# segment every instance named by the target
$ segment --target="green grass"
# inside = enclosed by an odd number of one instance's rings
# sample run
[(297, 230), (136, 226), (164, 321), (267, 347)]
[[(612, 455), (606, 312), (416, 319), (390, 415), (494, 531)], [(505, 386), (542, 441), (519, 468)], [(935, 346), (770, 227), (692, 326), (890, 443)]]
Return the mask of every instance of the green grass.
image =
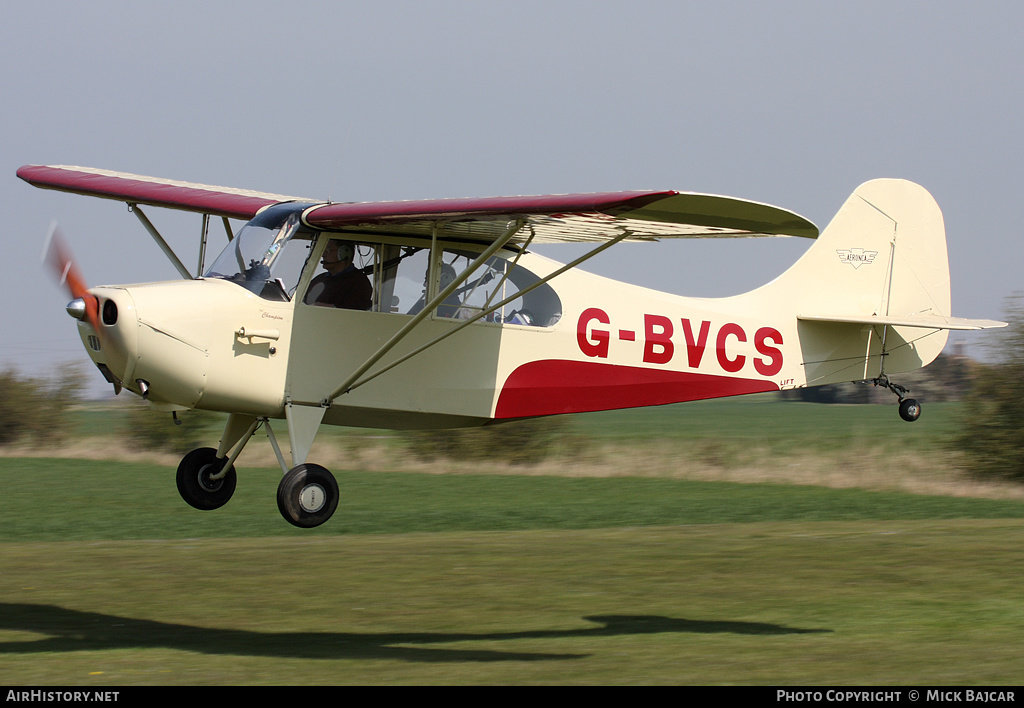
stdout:
[[(897, 447), (927, 448), (939, 445), (961, 425), (961, 405), (957, 403), (925, 403), (922, 417), (911, 425), (898, 419), (895, 397), (892, 405), (830, 405), (782, 401), (775, 393), (661, 406), (561, 416), (549, 419), (569, 433), (597, 441), (614, 442), (641, 442), (655, 440), (695, 441), (709, 438), (745, 443), (753, 440), (770, 443), (781, 448), (808, 445), (824, 448), (866, 440), (878, 445)], [(131, 423), (124, 405), (111, 404), (79, 410), (73, 417), (74, 434), (84, 436), (118, 434), (129, 436)], [(330, 439), (363, 438), (401, 438), (402, 432), (325, 426), (317, 436)], [(203, 432), (215, 440), (221, 432), (224, 415), (204, 412), (202, 419)], [(170, 426), (170, 417), (165, 414), (160, 414)]]
[[(274, 503), (279, 470), (240, 468), (237, 494), (225, 508), (212, 512), (193, 511), (176, 494), (173, 466), (88, 460), (1, 458), (0, 471), (0, 676), (7, 685), (622, 684), (868, 685), (1016, 685), (1024, 642), (1024, 501), (794, 486), (625, 477), (600, 478), (490, 474), (430, 474), (335, 469), (344, 496), (335, 517), (322, 528), (301, 531), (283, 522)], [(716, 441), (728, 448), (768, 447), (774, 454), (883, 448), (909, 454), (933, 450), (956, 424), (956, 406), (930, 406), (913, 426), (900, 422), (890, 407), (780, 403), (757, 398), (574, 417), (571, 433), (590, 443), (640, 449), (675, 441), (684, 450)], [(327, 439), (364, 441), (364, 431), (326, 430)], [(102, 419), (88, 413), (83, 420), (96, 433)]]
[(1024, 631), (1024, 592), (1014, 573), (1024, 559), (1018, 546), (1024, 526), (1020, 520), (797, 522), (584, 530), (477, 532), (173, 541), (25, 542), (0, 545), (0, 674), (8, 685), (254, 684), (527, 684), (986, 685), (1019, 683)]
[(335, 470), (343, 496), (338, 512), (326, 526), (305, 532), (287, 525), (277, 512), (275, 495), (280, 470), (243, 469), (235, 495), (225, 508), (212, 512), (196, 512), (178, 497), (171, 468), (140, 464), (74, 460), (10, 458), (0, 461), (5, 513), (0, 518), (0, 541), (68, 541), (275, 536), (317, 537), (327, 535), (591, 528), (788, 521), (823, 521), (880, 519), (1024, 518), (1024, 501), (979, 499), (831, 489), (821, 487), (631, 478), (542, 477), (509, 475), (430, 475), (414, 473), (375, 473)]
[(574, 430), (593, 439), (611, 441), (661, 441), (698, 442), (710, 439), (743, 445), (755, 442), (783, 452), (792, 448), (829, 450), (839, 446), (866, 444), (891, 449), (928, 449), (943, 445), (950, 434), (956, 432), (961, 422), (961, 406), (957, 403), (927, 404), (920, 419), (911, 425), (900, 420), (895, 405), (834, 405), (781, 401), (773, 393), (732, 399), (720, 399), (657, 407), (582, 414), (571, 417)]

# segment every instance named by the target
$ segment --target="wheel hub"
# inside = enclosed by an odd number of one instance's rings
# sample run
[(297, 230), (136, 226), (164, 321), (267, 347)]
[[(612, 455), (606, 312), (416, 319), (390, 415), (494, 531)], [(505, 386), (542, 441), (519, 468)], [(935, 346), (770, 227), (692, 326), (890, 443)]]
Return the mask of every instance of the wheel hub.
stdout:
[(315, 513), (324, 507), (327, 501), (327, 495), (323, 487), (318, 484), (309, 484), (303, 487), (299, 495), (299, 503), (302, 509), (308, 513)]
[(336, 509), (339, 497), (339, 491), (336, 480), (330, 472), (321, 466), (309, 463), (302, 463), (285, 473), (278, 486), (277, 500), (279, 511), (288, 522), (300, 528), (311, 528), (321, 525), (331, 517)]
[(216, 479), (211, 478), (219, 471), (215, 465), (209, 464), (202, 467), (199, 472), (197, 477), (198, 483), (204, 490), (211, 492), (215, 492), (220, 489), (223, 483), (223, 477)]

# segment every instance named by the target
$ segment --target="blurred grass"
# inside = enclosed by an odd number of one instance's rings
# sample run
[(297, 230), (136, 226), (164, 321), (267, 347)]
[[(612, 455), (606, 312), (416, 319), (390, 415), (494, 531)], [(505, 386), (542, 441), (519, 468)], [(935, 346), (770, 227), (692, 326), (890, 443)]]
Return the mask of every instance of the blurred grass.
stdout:
[[(559, 416), (549, 420), (565, 421), (576, 433), (597, 439), (618, 440), (644, 440), (667, 437), (695, 439), (712, 435), (741, 439), (776, 437), (787, 442), (870, 438), (882, 441), (886, 437), (902, 443), (930, 444), (959, 428), (962, 408), (960, 402), (925, 403), (923, 416), (912, 425), (899, 420), (894, 396), (892, 405), (866, 404), (823, 404), (786, 401), (771, 393), (648, 407)], [(106, 435), (118, 430), (128, 432), (131, 407), (137, 401), (116, 399), (80, 407), (74, 416), (75, 434), (83, 436)], [(402, 437), (402, 431), (324, 426), (320, 435), (346, 437), (353, 436)], [(219, 436), (225, 415), (203, 412), (203, 424), (209, 433)], [(170, 425), (171, 415), (152, 412), (152, 416), (161, 417)]]
[(740, 484), (626, 477), (607, 478), (503, 475), (430, 475), (415, 473), (334, 470), (343, 494), (338, 511), (328, 524), (313, 530), (297, 530), (281, 520), (275, 502), (280, 469), (246, 469), (239, 472), (238, 490), (223, 509), (204, 513), (187, 506), (177, 495), (173, 468), (133, 463), (78, 460), (9, 458), (2, 461), (3, 514), (0, 518), (0, 541), (36, 540), (161, 539), (284, 536), (314, 537), (353, 534), (395, 534), (428, 532), (606, 528), (610, 527), (792, 521), (820, 521), (886, 519), (1024, 518), (1024, 501), (962, 498), (771, 484)]
[[(765, 482), (996, 498), (1024, 498), (1024, 487), (975, 476), (970, 459), (949, 443), (964, 425), (964, 407), (958, 403), (928, 404), (920, 420), (911, 424), (899, 420), (895, 405), (830, 405), (787, 401), (769, 394), (665, 406), (545, 418), (459, 431), (399, 431), (323, 426), (308, 458), (331, 469), (449, 473), (671, 477), (706, 481)], [(175, 465), (186, 451), (198, 445), (215, 445), (221, 434), (223, 414), (187, 415), (183, 426), (174, 426), (169, 416), (113, 402), (78, 412), (75, 435), (63, 446), (64, 456)], [(265, 435), (259, 433), (242, 453), (237, 469), (276, 465)], [(148, 451), (132, 426), (144, 412), (149, 433), (162, 425), (174, 450)], [(283, 422), (273, 421), (280, 440), (287, 445)], [(8, 454), (40, 454), (30, 447), (23, 452), (8, 450)]]
[(688, 442), (712, 439), (745, 445), (756, 442), (781, 450), (797, 448), (817, 450), (834, 450), (837, 445), (870, 444), (890, 449), (929, 449), (941, 445), (947, 437), (958, 429), (962, 408), (960, 403), (937, 403), (924, 406), (921, 418), (912, 424), (899, 420), (896, 405), (817, 404), (780, 400), (776, 394), (764, 394), (731, 399), (720, 399), (657, 407), (582, 414), (573, 417), (574, 426), (580, 433), (597, 439), (640, 442), (665, 439)]

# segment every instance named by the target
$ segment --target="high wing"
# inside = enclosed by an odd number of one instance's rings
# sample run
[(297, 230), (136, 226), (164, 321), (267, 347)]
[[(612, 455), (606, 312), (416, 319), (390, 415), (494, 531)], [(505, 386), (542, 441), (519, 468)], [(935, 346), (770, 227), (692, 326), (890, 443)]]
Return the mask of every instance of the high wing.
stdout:
[(305, 212), (303, 218), (310, 226), (324, 230), (429, 237), (438, 226), (438, 237), (489, 243), (500, 236), (510, 219), (521, 219), (525, 222), (513, 242), (530, 240), (534, 243), (600, 242), (626, 234), (625, 241), (646, 241), (670, 238), (781, 236), (817, 237), (818, 229), (814, 224), (789, 211), (750, 201), (696, 193), (633, 191), (627, 192), (366, 203), (344, 203), (315, 206)]
[(321, 230), (405, 237), (437, 237), (491, 243), (502, 236), (510, 219), (523, 222), (512, 243), (598, 242), (613, 239), (644, 241), (672, 238), (780, 236), (818, 237), (817, 226), (791, 211), (755, 202), (713, 195), (667, 191), (640, 191), (582, 194), (356, 203), (324, 203), (309, 199), (163, 179), (83, 167), (27, 165), (18, 170), (18, 176), (34, 186), (121, 201), (203, 213), (226, 218), (250, 219), (262, 208), (281, 202), (311, 202), (303, 217), (310, 226)]
[(315, 203), (319, 201), (275, 194), (170, 180), (86, 167), (25, 165), (17, 171), (17, 176), (36, 187), (126, 202), (208, 214), (214, 216), (248, 220), (254, 217), (260, 209), (280, 202), (305, 201)]

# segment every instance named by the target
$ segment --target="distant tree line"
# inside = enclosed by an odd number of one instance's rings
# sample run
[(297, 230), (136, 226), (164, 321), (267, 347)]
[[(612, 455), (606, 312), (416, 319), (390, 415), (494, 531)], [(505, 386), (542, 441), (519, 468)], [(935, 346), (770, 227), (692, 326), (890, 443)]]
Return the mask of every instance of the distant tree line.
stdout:
[(58, 379), (46, 379), (25, 376), (10, 368), (0, 372), (0, 446), (21, 442), (32, 442), (36, 444), (52, 444), (65, 438), (69, 433), (71, 422), (70, 414), (72, 409), (81, 399), (84, 388), (80, 371), (75, 367), (67, 367)]
[(993, 364), (978, 365), (972, 373), (971, 387), (964, 399), (964, 420), (954, 445), (967, 454), (972, 470), (981, 475), (1024, 482), (1024, 370), (1024, 295), (1017, 295), (1007, 300), (1004, 319), (1010, 324), (1007, 328), (990, 332), (995, 359)]
[[(897, 377), (896, 381), (910, 389), (910, 396), (926, 405), (931, 402), (962, 401), (962, 419), (958, 434), (949, 442), (953, 449), (963, 452), (967, 471), (975, 475), (1024, 482), (1024, 295), (1015, 295), (1006, 300), (1004, 318), (1009, 324), (1008, 328), (988, 331), (985, 343), (991, 354), (982, 362), (957, 353), (942, 353), (929, 367)], [(884, 388), (868, 384), (848, 383), (787, 391), (782, 395), (788, 400), (825, 403), (888, 403), (894, 400), (893, 394)]]
[[(74, 413), (85, 404), (86, 374), (78, 365), (61, 366), (62, 375), (54, 379), (28, 376), (11, 367), (0, 372), (0, 446), (22, 444), (41, 446), (57, 444), (73, 436), (78, 426)], [(170, 414), (156, 412), (147, 404), (136, 397), (123, 395), (124, 405), (110, 412), (112, 424), (108, 429), (137, 449), (184, 453), (203, 443), (210, 424), (220, 422), (214, 414), (192, 410), (178, 416), (179, 425), (175, 425)]]
[(154, 410), (147, 404), (132, 395), (132, 400), (127, 402), (123, 424), (125, 437), (129, 444), (138, 450), (150, 450), (182, 455), (198, 447), (206, 446), (219, 439), (223, 425), (223, 419), (215, 413), (198, 410), (185, 411), (173, 416), (169, 413)]
[(476, 428), (408, 431), (403, 436), (407, 448), (415, 457), (424, 461), (433, 461), (446, 459), (472, 462), (503, 461), (518, 465), (531, 465), (539, 463), (576, 442), (569, 419), (559, 416), (520, 420)]

